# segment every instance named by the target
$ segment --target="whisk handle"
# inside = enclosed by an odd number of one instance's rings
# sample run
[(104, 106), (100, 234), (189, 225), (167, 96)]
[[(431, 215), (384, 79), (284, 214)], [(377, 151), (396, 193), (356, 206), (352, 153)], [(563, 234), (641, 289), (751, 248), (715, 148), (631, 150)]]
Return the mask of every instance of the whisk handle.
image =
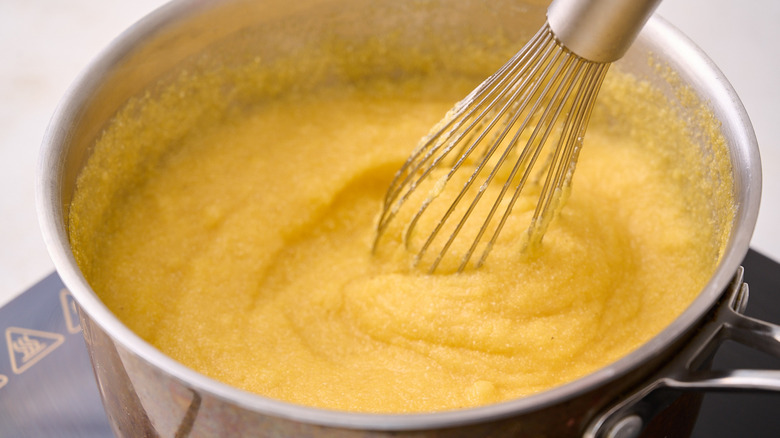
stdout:
[(622, 57), (633, 42), (641, 29), (659, 4), (661, 0), (554, 0), (547, 10), (547, 21), (554, 34), (565, 47), (581, 57), (596, 62), (612, 62)]

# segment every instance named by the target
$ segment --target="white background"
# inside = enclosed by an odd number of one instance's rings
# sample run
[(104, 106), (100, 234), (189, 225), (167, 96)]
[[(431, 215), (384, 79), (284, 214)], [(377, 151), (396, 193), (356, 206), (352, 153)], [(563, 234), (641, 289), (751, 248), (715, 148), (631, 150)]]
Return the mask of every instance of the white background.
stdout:
[[(34, 205), (34, 177), (39, 147), (47, 124), (61, 96), (79, 73), (120, 32), (161, 4), (164, 0), (1, 0), (0, 5), (0, 189), (0, 306), (51, 272), (53, 267), (40, 236)], [(761, 150), (764, 175), (761, 213), (751, 247), (780, 262), (780, 234), (777, 229), (780, 219), (780, 104), (780, 0), (666, 0), (659, 8), (659, 13), (694, 40), (721, 68), (740, 96), (754, 125)]]

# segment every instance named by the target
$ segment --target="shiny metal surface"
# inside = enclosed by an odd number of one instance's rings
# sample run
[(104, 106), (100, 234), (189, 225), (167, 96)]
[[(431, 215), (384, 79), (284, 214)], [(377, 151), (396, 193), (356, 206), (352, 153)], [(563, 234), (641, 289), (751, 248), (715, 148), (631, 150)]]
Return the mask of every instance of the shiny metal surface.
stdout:
[(641, 29), (659, 4), (661, 0), (555, 0), (551, 4), (547, 14), (547, 18), (551, 28), (563, 45), (579, 56), (595, 62), (613, 62), (621, 58), (632, 44)]
[(625, 421), (638, 418), (640, 424), (647, 424), (665, 407), (685, 392), (696, 391), (767, 391), (780, 392), (780, 370), (766, 369), (710, 370), (710, 363), (718, 348), (727, 340), (734, 341), (780, 358), (780, 326), (762, 321), (743, 315), (748, 299), (748, 285), (743, 282), (744, 271), (740, 267), (731, 284), (711, 317), (699, 330), (695, 337), (665, 365), (637, 390), (621, 399), (594, 420), (584, 434), (584, 438), (608, 438), (612, 432), (621, 428)]
[[(757, 215), (761, 176), (757, 146), (747, 115), (725, 78), (692, 43), (660, 19), (651, 19), (633, 47), (617, 65), (662, 87), (671, 87), (647, 61), (648, 53), (675, 72), (682, 84), (688, 84), (721, 122), (734, 167), (734, 189), (737, 205), (733, 231), (719, 267), (693, 304), (667, 329), (633, 353), (615, 363), (575, 382), (526, 398), (474, 409), (426, 414), (394, 415), (354, 414), (295, 406), (244, 392), (205, 377), (166, 356), (131, 332), (100, 302), (79, 271), (68, 245), (66, 217), (76, 178), (99, 131), (127, 98), (163, 78), (171, 71), (186, 65), (190, 56), (210, 49), (224, 56), (224, 41), (233, 39), (237, 59), (243, 51), (265, 50), (264, 40), (317, 38), (316, 29), (336, 29), (353, 38), (363, 38), (385, 29), (396, 29), (401, 21), (413, 27), (409, 17), (420, 23), (467, 27), (471, 33), (500, 30), (518, 39), (518, 29), (538, 29), (544, 20), (544, 5), (532, 2), (519, 9), (500, 2), (458, 2), (434, 2), (421, 9), (402, 2), (370, 2), (323, 0), (294, 3), (272, 0), (262, 2), (197, 0), (171, 3), (123, 34), (88, 70), (64, 98), (45, 137), (38, 173), (36, 200), (43, 234), (56, 268), (82, 309), (82, 325), (103, 397), (118, 437), (145, 433), (169, 436), (423, 436), (451, 437), (540, 435), (549, 436), (577, 436), (586, 428), (595, 412), (606, 408), (618, 394), (642, 381), (677, 351), (719, 299), (745, 255)], [(290, 17), (305, 18), (310, 32), (283, 34), (273, 24)], [(246, 34), (261, 36), (247, 44)], [(692, 109), (680, 101), (681, 109)], [(432, 19), (447, 14), (447, 19)]]
[[(728, 339), (762, 351), (780, 358), (780, 326), (772, 324), (743, 315), (748, 299), (748, 285), (743, 282), (744, 269), (740, 267), (725, 295), (720, 301), (713, 314), (686, 346), (679, 351), (667, 364), (653, 374), (640, 388), (619, 400), (604, 412), (596, 417), (584, 434), (584, 438), (608, 438), (617, 430), (621, 430), (627, 420), (635, 424), (647, 424), (661, 411), (684, 393), (692, 391), (733, 391), (756, 390), (780, 392), (780, 370), (710, 370), (710, 364), (718, 348)], [(631, 437), (639, 436), (644, 427), (632, 428)]]

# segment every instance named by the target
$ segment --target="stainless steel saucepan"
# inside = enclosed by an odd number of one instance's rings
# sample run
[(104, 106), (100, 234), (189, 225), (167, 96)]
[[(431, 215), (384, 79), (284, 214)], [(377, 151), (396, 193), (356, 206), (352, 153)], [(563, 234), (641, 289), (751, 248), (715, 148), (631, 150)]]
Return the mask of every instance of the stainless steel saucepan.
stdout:
[[(748, 286), (742, 283), (740, 263), (747, 251), (759, 207), (761, 173), (757, 143), (748, 117), (733, 89), (712, 62), (686, 37), (658, 17), (653, 17), (617, 68), (647, 80), (667, 93), (682, 114), (696, 112), (702, 103), (719, 119), (733, 167), (733, 189), (736, 209), (727, 246), (717, 270), (689, 308), (665, 330), (628, 356), (574, 382), (528, 397), (487, 406), (448, 412), (392, 415), (347, 413), (299, 406), (244, 392), (206, 377), (169, 358), (134, 334), (102, 303), (81, 274), (69, 246), (67, 230), (68, 211), (77, 177), (102, 129), (126, 100), (174, 76), (179, 71), (213, 63), (242, 63), (257, 58), (269, 59), (327, 37), (345, 41), (394, 40), (402, 50), (426, 51), (429, 44), (476, 45), (498, 35), (518, 45), (543, 23), (546, 3), (537, 1), (349, 0), (181, 0), (164, 6), (122, 34), (86, 71), (66, 95), (45, 135), (37, 182), (37, 204), (44, 237), (58, 272), (78, 302), (85, 336), (106, 411), (117, 436), (418, 437), (452, 437), (569, 436), (632, 437), (659, 424), (652, 421), (695, 398), (686, 394), (701, 390), (780, 390), (780, 372), (765, 370), (707, 371), (708, 359), (721, 341), (729, 338), (780, 356), (779, 327), (742, 316)], [(688, 87), (696, 98), (682, 100), (674, 91), (680, 87)], [(430, 61), (446, 67), (451, 60), (437, 59), (433, 50)], [(678, 416), (671, 424), (686, 428)], [(468, 62), (450, 67), (468, 70)], [(691, 135), (697, 136), (697, 125), (690, 125)], [(706, 157), (708, 144), (700, 144)]]

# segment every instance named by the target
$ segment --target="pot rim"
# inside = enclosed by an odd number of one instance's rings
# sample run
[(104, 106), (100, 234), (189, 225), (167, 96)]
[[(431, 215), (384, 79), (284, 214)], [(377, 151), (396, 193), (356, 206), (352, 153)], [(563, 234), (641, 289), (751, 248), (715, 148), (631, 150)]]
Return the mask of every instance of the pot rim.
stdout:
[(57, 271), (83, 311), (118, 343), (150, 364), (192, 387), (251, 411), (296, 421), (327, 426), (375, 430), (409, 430), (450, 427), (500, 419), (541, 409), (576, 397), (592, 388), (603, 385), (637, 368), (680, 338), (711, 309), (730, 281), (747, 252), (757, 218), (761, 188), (761, 172), (757, 141), (747, 114), (736, 93), (715, 64), (690, 39), (656, 14), (648, 22), (638, 38), (653, 41), (667, 53), (675, 53), (674, 59), (686, 60), (681, 67), (701, 77), (707, 84), (707, 89), (714, 91), (709, 104), (725, 111), (734, 124), (728, 128), (739, 146), (736, 152), (743, 160), (744, 167), (734, 172), (748, 172), (747, 187), (734, 187), (746, 194), (734, 220), (735, 225), (723, 257), (711, 279), (690, 306), (660, 333), (631, 353), (615, 362), (577, 380), (534, 395), (490, 405), (465, 409), (428, 413), (382, 414), (346, 412), (303, 406), (276, 400), (235, 388), (200, 374), (167, 356), (127, 328), (99, 299), (81, 273), (71, 252), (65, 227), (63, 202), (61, 198), (62, 158), (67, 152), (69, 137), (69, 126), (74, 123), (80, 110), (99, 86), (101, 77), (140, 41), (185, 17), (218, 4), (218, 0), (182, 0), (164, 5), (128, 29), (109, 45), (72, 85), (56, 110), (44, 136), (36, 177), (36, 206), (44, 240)]

